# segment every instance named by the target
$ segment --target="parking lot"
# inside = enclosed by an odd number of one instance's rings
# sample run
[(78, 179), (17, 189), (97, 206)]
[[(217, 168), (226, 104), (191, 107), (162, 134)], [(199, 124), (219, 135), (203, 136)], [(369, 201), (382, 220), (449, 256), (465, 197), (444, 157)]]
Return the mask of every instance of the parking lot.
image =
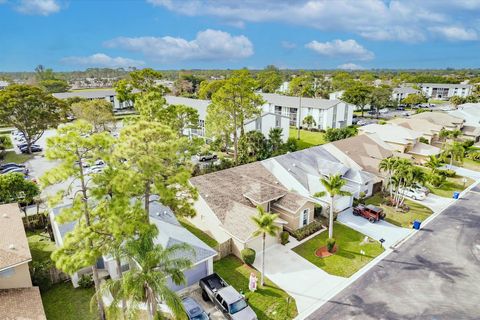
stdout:
[(449, 207), (434, 220), (365, 274), (349, 287), (344, 290), (311, 315), (308, 319), (479, 319), (480, 290), (480, 188), (476, 187), (453, 205)]

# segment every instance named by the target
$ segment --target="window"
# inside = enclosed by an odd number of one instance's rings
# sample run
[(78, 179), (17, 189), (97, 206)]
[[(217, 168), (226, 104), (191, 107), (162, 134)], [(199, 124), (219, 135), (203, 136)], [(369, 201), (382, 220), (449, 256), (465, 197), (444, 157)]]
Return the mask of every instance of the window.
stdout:
[(302, 218), (302, 225), (300, 226), (306, 226), (309, 222), (309, 209), (304, 209), (302, 213), (301, 220)]
[(255, 122), (255, 130), (260, 131), (262, 130), (262, 118), (260, 117), (256, 119)]
[(277, 114), (282, 114), (282, 107), (280, 106), (275, 106), (275, 111), (273, 111)]
[(275, 126), (276, 128), (280, 128), (281, 126), (281, 117), (280, 115), (276, 115), (275, 118)]
[(336, 128), (337, 116), (337, 107), (336, 104), (333, 108), (332, 124), (332, 128)]
[(346, 122), (348, 118), (349, 107), (348, 104), (345, 104), (344, 107), (344, 121)]
[(0, 278), (8, 278), (12, 277), (15, 273), (15, 268), (11, 268), (4, 270), (0, 271)]

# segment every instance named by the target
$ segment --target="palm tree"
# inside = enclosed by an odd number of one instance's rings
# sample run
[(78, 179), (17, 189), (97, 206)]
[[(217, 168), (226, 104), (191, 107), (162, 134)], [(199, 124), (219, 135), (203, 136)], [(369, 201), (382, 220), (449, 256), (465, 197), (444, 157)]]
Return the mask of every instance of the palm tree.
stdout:
[(321, 178), (320, 180), (325, 189), (325, 191), (315, 193), (314, 196), (317, 197), (322, 197), (328, 194), (330, 198), (330, 203), (329, 224), (329, 238), (331, 239), (333, 236), (333, 226), (334, 204), (334, 198), (337, 196), (351, 196), (350, 192), (342, 190), (342, 189), (346, 183), (346, 181), (342, 179), (338, 173), (337, 175), (332, 175), (327, 178)]
[(427, 162), (424, 165), (430, 169), (432, 174), (436, 172), (438, 167), (442, 166), (441, 165), (441, 160), (437, 157), (433, 155), (430, 155)]
[(251, 218), (256, 225), (257, 229), (253, 234), (253, 236), (257, 236), (262, 235), (262, 244), (263, 248), (262, 255), (261, 285), (264, 286), (264, 279), (265, 257), (265, 253), (266, 235), (275, 236), (280, 229), (280, 227), (275, 224), (275, 220), (277, 219), (278, 215), (265, 212), (264, 208), (260, 206), (257, 207), (258, 215), (256, 216), (252, 216)]
[(124, 250), (126, 255), (131, 261), (129, 270), (123, 273), (122, 277), (118, 279), (105, 281), (100, 291), (96, 295), (102, 295), (108, 292), (112, 294), (113, 300), (108, 310), (114, 314), (118, 311), (118, 305), (124, 298), (127, 302), (128, 319), (136, 315), (140, 303), (146, 303), (149, 319), (154, 319), (158, 314), (157, 306), (159, 301), (163, 301), (169, 308), (172, 312), (175, 319), (185, 319), (185, 313), (181, 300), (174, 291), (169, 288), (168, 281), (169, 277), (176, 285), (184, 284), (186, 281), (183, 270), (190, 268), (192, 264), (190, 259), (181, 257), (186, 253), (191, 256), (194, 252), (187, 244), (175, 244), (165, 249), (160, 245), (154, 243), (153, 240), (158, 233), (155, 229), (154, 232), (148, 231), (143, 234), (137, 239), (128, 241), (125, 245)]
[(452, 167), (454, 159), (456, 161), (462, 162), (464, 157), (465, 151), (464, 147), (459, 143), (458, 142), (454, 142), (450, 144), (448, 144), (444, 147), (443, 154), (444, 159), (445, 159), (450, 156), (450, 168)]
[(398, 158), (392, 157), (388, 158), (383, 158), (379, 164), (379, 170), (387, 173), (387, 177), (388, 181), (387, 184), (389, 188), (390, 197), (392, 197), (392, 183), (391, 179), (398, 160)]

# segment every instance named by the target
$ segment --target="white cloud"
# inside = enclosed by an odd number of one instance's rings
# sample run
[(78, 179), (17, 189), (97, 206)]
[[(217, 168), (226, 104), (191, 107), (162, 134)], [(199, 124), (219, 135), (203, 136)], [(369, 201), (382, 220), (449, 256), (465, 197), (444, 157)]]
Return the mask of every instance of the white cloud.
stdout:
[(270, 21), (311, 27), (324, 31), (347, 32), (356, 34), (371, 40), (413, 42), (426, 41), (432, 34), (431, 27), (444, 27), (450, 25), (464, 25), (468, 28), (475, 29), (480, 1), (476, 0), (392, 0), (388, 1), (380, 0), (292, 0), (245, 0), (241, 1), (221, 0), (184, 0), (180, 1), (166, 0), (146, 0), (150, 3), (187, 16), (209, 16), (216, 17), (224, 21), (268, 22)]
[(478, 40), (478, 34), (475, 30), (471, 29), (466, 29), (462, 27), (454, 26), (449, 26), (445, 27), (435, 27), (431, 28), (432, 31), (438, 33), (440, 36), (445, 38), (450, 41), (467, 41)]
[(345, 40), (341, 40), (337, 39), (332, 41), (325, 42), (311, 41), (304, 46), (310, 49), (321, 55), (333, 57), (347, 57), (354, 60), (370, 60), (374, 58), (374, 53), (368, 50), (354, 40), (353, 39)]
[(364, 70), (365, 68), (357, 64), (353, 63), (344, 63), (346, 64), (342, 64), (336, 67), (339, 69), (346, 70)]
[(61, 60), (62, 63), (71, 65), (91, 67), (107, 67), (111, 68), (122, 67), (136, 67), (141, 66), (145, 64), (143, 61), (126, 58), (120, 57), (111, 57), (105, 54), (101, 53), (97, 53), (89, 56), (78, 56), (66, 57)]
[(20, 0), (19, 4), (14, 8), (19, 12), (24, 14), (35, 15), (41, 15), (46, 16), (60, 11), (60, 5), (54, 0)]
[(104, 43), (107, 47), (116, 48), (120, 48), (141, 53), (155, 60), (165, 62), (183, 60), (230, 60), (249, 57), (253, 54), (253, 45), (248, 38), (242, 35), (238, 36), (233, 36), (226, 32), (208, 29), (197, 33), (196, 38), (190, 41), (182, 38), (168, 36), (162, 37), (136, 37), (132, 38), (126, 37), (121, 37), (110, 40)]

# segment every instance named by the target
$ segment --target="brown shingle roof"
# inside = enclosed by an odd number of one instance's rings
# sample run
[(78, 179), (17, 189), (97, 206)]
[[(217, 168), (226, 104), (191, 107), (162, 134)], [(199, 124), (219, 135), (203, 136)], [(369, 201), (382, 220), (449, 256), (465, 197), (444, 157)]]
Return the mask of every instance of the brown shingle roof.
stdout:
[(25, 320), (47, 320), (44, 311), (40, 294), (38, 287), (31, 287), (29, 288), (24, 288), (0, 290), (0, 319)]
[(378, 167), (381, 160), (393, 156), (392, 150), (387, 149), (378, 143), (368, 135), (363, 134), (357, 136), (333, 142), (332, 143), (336, 148), (340, 150), (361, 167), (365, 171), (375, 174), (380, 174)]
[(224, 228), (233, 235), (243, 240), (248, 239), (254, 230), (250, 217), (256, 213), (256, 204), (270, 200), (289, 211), (295, 212), (301, 208), (309, 199), (289, 191), (279, 183), (273, 175), (260, 163), (252, 163), (196, 177), (193, 177), (190, 181), (198, 189), (200, 196), (204, 199), (215, 214), (222, 223)]
[(1, 270), (14, 265), (31, 260), (31, 256), (22, 220), (22, 214), (17, 204), (10, 204), (0, 205), (0, 270)]

